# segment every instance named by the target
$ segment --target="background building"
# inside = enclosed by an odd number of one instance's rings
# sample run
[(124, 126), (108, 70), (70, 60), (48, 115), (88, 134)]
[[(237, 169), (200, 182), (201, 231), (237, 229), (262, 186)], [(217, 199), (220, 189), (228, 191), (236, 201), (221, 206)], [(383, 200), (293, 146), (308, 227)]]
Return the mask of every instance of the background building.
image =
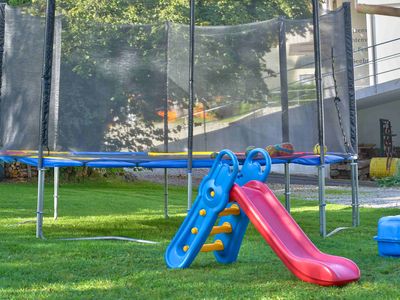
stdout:
[[(376, 148), (380, 148), (380, 119), (387, 119), (391, 121), (393, 132), (398, 135), (393, 138), (394, 146), (400, 147), (400, 33), (400, 17), (385, 16), (376, 14), (372, 15), (357, 12), (355, 8), (356, 0), (352, 0), (352, 14), (355, 78), (356, 94), (358, 107), (359, 141), (360, 144), (375, 144)], [(359, 4), (382, 5), (392, 6), (400, 8), (400, 2), (397, 0), (359, 0)], [(324, 6), (325, 10), (337, 9), (345, 1), (337, 0), (326, 0)]]

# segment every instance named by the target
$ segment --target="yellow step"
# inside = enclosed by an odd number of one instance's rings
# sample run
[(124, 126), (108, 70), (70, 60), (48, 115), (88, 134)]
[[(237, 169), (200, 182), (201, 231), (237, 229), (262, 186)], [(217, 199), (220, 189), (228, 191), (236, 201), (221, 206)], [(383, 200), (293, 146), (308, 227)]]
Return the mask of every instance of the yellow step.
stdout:
[(221, 233), (231, 233), (232, 231), (232, 227), (230, 223), (229, 222), (225, 222), (220, 226), (214, 226), (211, 232), (210, 231), (210, 235), (213, 235)]
[(224, 250), (224, 246), (221, 240), (217, 240), (213, 243), (209, 244), (204, 244), (201, 249), (201, 252), (220, 251)]
[(231, 207), (227, 208), (225, 208), (220, 214), (219, 212), (219, 217), (231, 215), (239, 215), (240, 213), (240, 209), (238, 205), (237, 204), (233, 204)]

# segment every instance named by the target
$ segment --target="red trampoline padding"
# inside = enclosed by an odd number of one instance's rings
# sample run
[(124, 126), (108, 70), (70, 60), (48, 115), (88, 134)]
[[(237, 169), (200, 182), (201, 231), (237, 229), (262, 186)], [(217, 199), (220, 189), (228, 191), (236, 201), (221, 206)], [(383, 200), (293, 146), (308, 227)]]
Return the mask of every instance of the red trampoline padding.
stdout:
[(301, 280), (312, 283), (325, 286), (338, 286), (359, 280), (360, 276), (360, 271), (357, 265), (351, 260), (341, 257), (326, 254), (319, 251), (316, 247), (306, 235), (269, 188), (263, 183), (256, 181), (251, 181), (241, 188), (235, 184), (230, 193), (230, 199), (237, 202), (266, 241), (290, 271)]

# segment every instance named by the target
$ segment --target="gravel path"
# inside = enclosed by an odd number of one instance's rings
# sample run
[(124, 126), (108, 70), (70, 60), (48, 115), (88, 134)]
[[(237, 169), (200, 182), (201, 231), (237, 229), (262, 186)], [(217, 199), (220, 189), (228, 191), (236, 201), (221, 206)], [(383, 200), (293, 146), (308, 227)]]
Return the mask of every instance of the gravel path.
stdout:
[[(361, 185), (359, 188), (359, 197), (360, 205), (364, 207), (384, 208), (400, 208), (400, 188), (383, 188), (371, 186), (365, 186)], [(326, 186), (326, 196), (327, 202), (347, 205), (351, 205), (351, 186)], [(318, 188), (315, 182), (315, 178), (310, 178), (310, 183), (306, 184), (291, 184), (292, 197), (308, 200), (318, 200)], [(157, 169), (151, 170), (147, 169), (139, 172), (129, 173), (136, 179), (162, 183), (164, 182), (164, 170)], [(178, 169), (168, 169), (168, 180), (170, 185), (177, 185), (186, 186), (187, 182), (186, 175), (186, 170)], [(279, 196), (284, 194), (284, 184), (274, 176), (273, 182), (269, 184), (270, 188)], [(205, 175), (208, 173), (208, 169), (193, 169), (193, 184), (197, 186)]]

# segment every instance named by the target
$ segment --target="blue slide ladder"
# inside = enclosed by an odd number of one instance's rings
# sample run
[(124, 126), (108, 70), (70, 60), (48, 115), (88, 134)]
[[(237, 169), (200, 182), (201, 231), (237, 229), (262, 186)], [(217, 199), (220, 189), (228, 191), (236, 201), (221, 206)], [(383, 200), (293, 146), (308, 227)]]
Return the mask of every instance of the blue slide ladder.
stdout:
[[(224, 149), (220, 152), (215, 161), (209, 173), (201, 182), (198, 195), (192, 207), (183, 223), (167, 248), (165, 255), (165, 259), (166, 263), (169, 268), (188, 268), (200, 251), (204, 252), (213, 251), (218, 262), (225, 263), (230, 263), (236, 261), (242, 240), (248, 225), (249, 221), (247, 217), (241, 210), (238, 204), (234, 202), (229, 202), (229, 192), (234, 184), (243, 185), (251, 180), (258, 180), (263, 182), (266, 180), (271, 168), (271, 160), (267, 152), (262, 149), (255, 149), (250, 152), (240, 172), (237, 157), (229, 150)], [(263, 170), (259, 160), (254, 160), (259, 153), (265, 158), (265, 168)], [(210, 235), (216, 235), (213, 244), (204, 244)], [(214, 226), (219, 216), (221, 218), (217, 226)], [(224, 156), (228, 156), (230, 160), (224, 160)]]
[[(232, 201), (228, 203), (227, 208), (237, 207), (240, 211), (232, 214), (225, 214), (226, 209), (220, 213), (220, 218), (218, 226), (225, 224), (230, 224), (232, 229), (230, 233), (222, 233), (215, 235), (214, 242), (218, 241), (224, 245), (223, 250), (218, 251), (214, 251), (214, 255), (217, 261), (224, 264), (235, 262), (238, 256), (241, 244), (249, 223), (249, 219), (236, 202)], [(253, 149), (248, 155), (241, 170), (238, 174), (235, 183), (241, 186), (252, 180), (264, 182), (266, 181), (271, 169), (271, 159), (267, 151), (260, 149)], [(259, 155), (263, 156), (265, 163), (264, 171), (259, 160)], [(257, 161), (253, 159), (257, 157)]]

